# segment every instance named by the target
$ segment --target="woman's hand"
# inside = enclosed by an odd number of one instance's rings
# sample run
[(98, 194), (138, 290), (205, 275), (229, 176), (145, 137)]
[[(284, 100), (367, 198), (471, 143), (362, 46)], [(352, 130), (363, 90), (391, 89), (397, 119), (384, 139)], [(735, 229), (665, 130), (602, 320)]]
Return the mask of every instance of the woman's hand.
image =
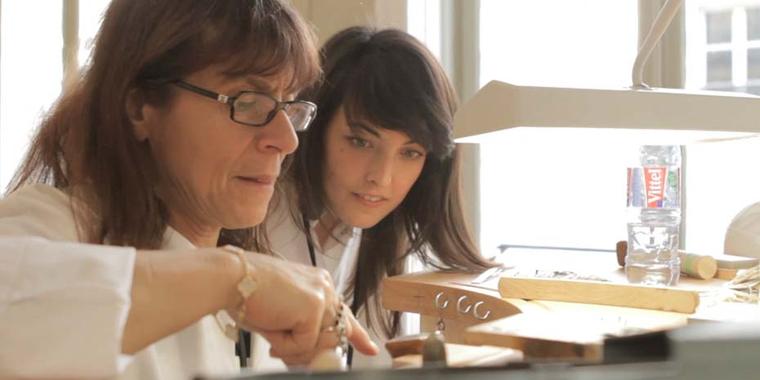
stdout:
[[(280, 350), (265, 333), (262, 335), (273, 344), (270, 350), (270, 356), (280, 358), (284, 363), (290, 367), (304, 367), (312, 362), (315, 356), (327, 350), (333, 350), (339, 343), (339, 335), (335, 328), (335, 318), (333, 315), (333, 319), (327, 320), (331, 323), (323, 323), (315, 346), (312, 350), (298, 353), (294, 353)], [(345, 321), (346, 330), (345, 333), (348, 340), (358, 351), (368, 355), (374, 355), (378, 353), (378, 347), (372, 342), (367, 333), (351, 312), (349, 308), (344, 306), (343, 317)]]
[[(271, 343), (273, 356), (282, 358), (296, 364), (308, 363), (309, 359), (323, 349), (337, 346), (338, 340), (336, 333), (321, 330), (335, 323), (337, 307), (340, 303), (340, 298), (335, 292), (331, 277), (325, 270), (284, 261), (265, 255), (254, 253), (247, 253), (252, 267), (253, 276), (257, 283), (257, 287), (253, 294), (246, 300), (245, 315), (242, 325), (261, 334)], [(347, 310), (346, 337), (362, 353), (373, 355), (378, 352), (377, 346), (371, 341), (367, 333)]]

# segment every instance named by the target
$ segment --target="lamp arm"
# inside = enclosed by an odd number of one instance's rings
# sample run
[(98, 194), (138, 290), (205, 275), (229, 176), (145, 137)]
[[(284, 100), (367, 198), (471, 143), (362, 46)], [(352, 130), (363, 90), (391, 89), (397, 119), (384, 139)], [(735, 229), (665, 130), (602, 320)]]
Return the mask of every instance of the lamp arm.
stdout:
[(646, 89), (650, 88), (643, 82), (643, 72), (648, 59), (657, 44), (660, 40), (680, 8), (684, 0), (667, 0), (660, 10), (638, 52), (633, 68), (632, 73), (633, 89)]

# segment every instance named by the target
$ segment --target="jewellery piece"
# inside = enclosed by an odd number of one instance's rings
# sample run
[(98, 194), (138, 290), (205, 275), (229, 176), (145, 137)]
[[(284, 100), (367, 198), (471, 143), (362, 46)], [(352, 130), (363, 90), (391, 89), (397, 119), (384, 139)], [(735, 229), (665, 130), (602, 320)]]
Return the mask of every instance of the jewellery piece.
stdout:
[(228, 319), (218, 317), (220, 313), (217, 313), (217, 320), (223, 327), (224, 333), (233, 340), (237, 341), (238, 332), (245, 317), (246, 307), (246, 301), (258, 288), (258, 282), (252, 275), (252, 269), (250, 264), (246, 257), (244, 250), (238, 247), (230, 245), (226, 245), (221, 248), (236, 255), (239, 259), (243, 267), (243, 276), (236, 287), (242, 299), (237, 311), (237, 319), (235, 320), (229, 316), (226, 312), (222, 312)]
[(340, 303), (336, 311), (336, 327), (338, 334), (338, 347), (340, 350), (340, 354), (341, 356), (345, 355), (348, 351), (348, 341), (346, 335), (346, 316), (344, 315), (344, 311), (346, 306), (342, 303)]

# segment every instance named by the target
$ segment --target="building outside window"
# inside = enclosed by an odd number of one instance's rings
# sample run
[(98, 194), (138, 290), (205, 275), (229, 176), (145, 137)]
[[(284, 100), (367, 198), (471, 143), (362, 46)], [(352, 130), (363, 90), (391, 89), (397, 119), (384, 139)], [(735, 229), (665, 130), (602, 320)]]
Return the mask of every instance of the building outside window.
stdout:
[(686, 1), (686, 32), (687, 62), (686, 66), (687, 80), (687, 87), (760, 94), (760, 1), (702, 0)]
[[(685, 5), (685, 59), (686, 88), (744, 92), (760, 95), (760, 0), (686, 0)], [(685, 185), (687, 189), (686, 232), (686, 249), (707, 252), (722, 252), (724, 232), (734, 216), (743, 208), (760, 200), (760, 138), (690, 145), (687, 149), (688, 165)]]

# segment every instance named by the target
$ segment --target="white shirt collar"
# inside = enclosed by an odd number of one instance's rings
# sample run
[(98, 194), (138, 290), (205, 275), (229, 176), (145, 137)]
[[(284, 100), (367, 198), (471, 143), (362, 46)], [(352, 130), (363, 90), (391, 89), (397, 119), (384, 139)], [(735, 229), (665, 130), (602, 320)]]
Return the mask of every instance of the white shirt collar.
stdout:
[(162, 245), (162, 249), (194, 249), (197, 247), (180, 233), (168, 225), (164, 233)]

